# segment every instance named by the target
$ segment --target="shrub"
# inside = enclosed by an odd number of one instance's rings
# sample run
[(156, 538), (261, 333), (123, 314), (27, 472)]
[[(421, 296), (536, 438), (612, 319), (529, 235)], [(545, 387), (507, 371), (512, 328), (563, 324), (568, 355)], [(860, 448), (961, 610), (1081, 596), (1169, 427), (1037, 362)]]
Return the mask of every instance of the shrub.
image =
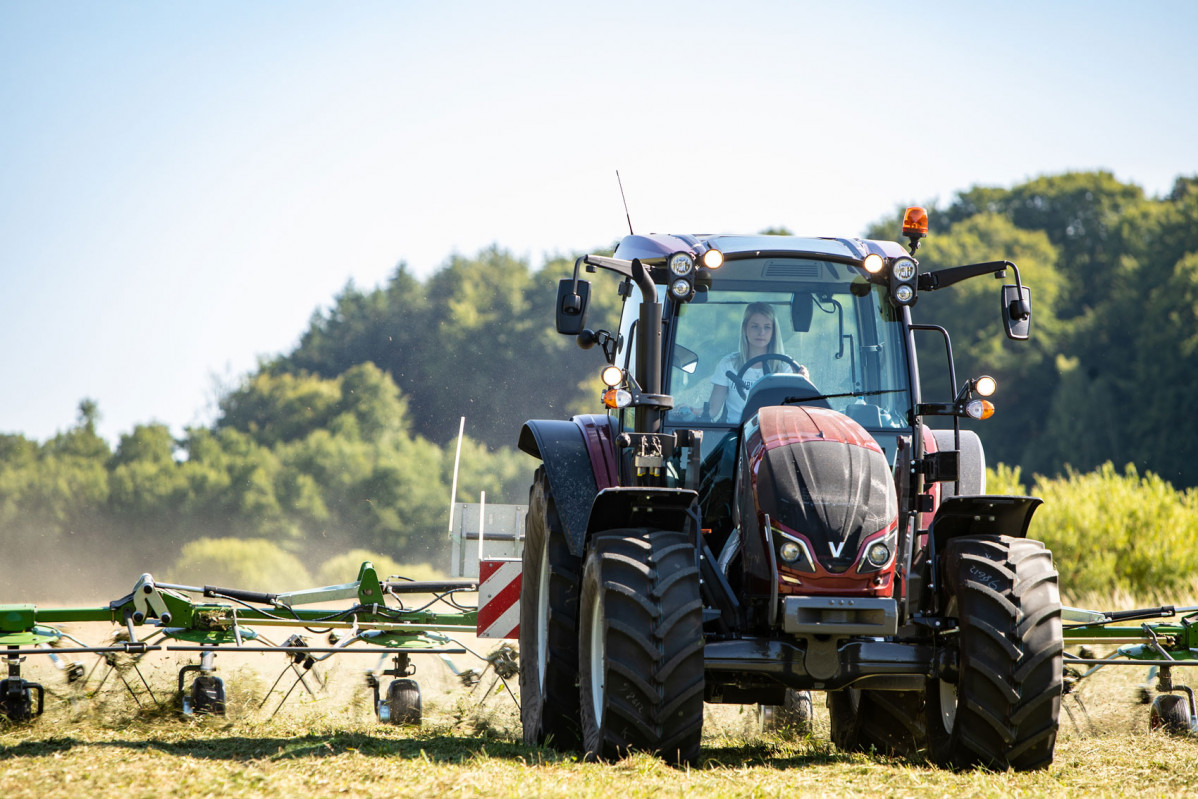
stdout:
[(1198, 568), (1198, 490), (1179, 491), (1153, 472), (1140, 475), (1130, 463), (1120, 474), (1109, 461), (1095, 471), (1080, 474), (1070, 468), (1063, 477), (1049, 478), (1037, 474), (1030, 492), (1021, 489), (1019, 470), (1001, 466), (987, 475), (989, 493), (1029, 493), (1045, 500), (1034, 516), (1028, 535), (1043, 541), (1052, 550), (1061, 578), (1062, 592), (1068, 596), (1129, 594), (1142, 597), (1193, 591)]
[(311, 587), (311, 577), (301, 561), (271, 541), (263, 539), (201, 538), (184, 545), (180, 556), (168, 572), (168, 581), (185, 584), (214, 585), (224, 587), (275, 592), (298, 590)]
[(380, 579), (385, 580), (391, 576), (399, 576), (418, 581), (430, 581), (444, 579), (445, 575), (428, 564), (402, 564), (387, 556), (377, 554), (365, 549), (354, 549), (331, 558), (322, 564), (317, 573), (317, 579), (320, 585), (337, 585), (356, 581), (362, 563), (366, 561), (372, 562)]

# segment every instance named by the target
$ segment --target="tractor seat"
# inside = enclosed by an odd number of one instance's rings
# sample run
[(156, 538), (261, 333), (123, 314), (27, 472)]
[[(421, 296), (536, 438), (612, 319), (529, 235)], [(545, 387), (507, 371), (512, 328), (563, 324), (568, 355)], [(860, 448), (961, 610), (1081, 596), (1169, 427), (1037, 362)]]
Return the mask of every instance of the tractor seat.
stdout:
[(802, 404), (825, 408), (831, 408), (829, 403), (809, 380), (799, 375), (790, 373), (769, 374), (756, 382), (748, 394), (742, 416), (742, 421), (750, 418), (763, 407)]

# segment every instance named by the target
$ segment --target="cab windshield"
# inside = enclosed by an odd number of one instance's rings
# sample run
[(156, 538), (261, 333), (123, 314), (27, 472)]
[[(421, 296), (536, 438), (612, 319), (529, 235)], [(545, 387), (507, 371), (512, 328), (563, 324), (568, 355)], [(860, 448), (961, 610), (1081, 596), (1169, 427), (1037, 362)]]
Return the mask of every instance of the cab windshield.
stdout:
[[(769, 405), (769, 396), (794, 396), (844, 413), (871, 430), (882, 431), (905, 427), (911, 405), (906, 354), (899, 317), (885, 297), (885, 288), (867, 283), (861, 268), (833, 262), (790, 258), (755, 258), (730, 261), (690, 303), (677, 306), (673, 332), (674, 356), (665, 390), (674, 397), (675, 407), (666, 420), (669, 425), (736, 427), (754, 406), (753, 386)], [(764, 389), (776, 385), (781, 387), (771, 394)], [(768, 354), (751, 363), (763, 350)]]

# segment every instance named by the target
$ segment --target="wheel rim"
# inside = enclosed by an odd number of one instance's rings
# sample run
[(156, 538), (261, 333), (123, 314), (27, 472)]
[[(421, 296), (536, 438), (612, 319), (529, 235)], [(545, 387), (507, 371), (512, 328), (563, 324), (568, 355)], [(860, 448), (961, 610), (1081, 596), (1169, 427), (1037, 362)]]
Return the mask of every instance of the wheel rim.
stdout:
[[(946, 732), (952, 733), (954, 729), (958, 706), (958, 684), (949, 682), (942, 679), (939, 682), (939, 700), (940, 714), (943, 727)], [(956, 617), (958, 612), (956, 598), (952, 597), (949, 602), (945, 612), (948, 617)]]
[(542, 553), (537, 592), (537, 612), (536, 641), (538, 686), (543, 689), (547, 670), (548, 649), (549, 569), (548, 540), (542, 550)]
[(957, 712), (958, 694), (957, 685), (941, 680), (939, 682), (940, 712), (942, 723), (945, 731), (951, 733), (954, 729)]
[(590, 633), (590, 685), (594, 717), (597, 725), (602, 723), (602, 713), (605, 702), (605, 639), (603, 630), (602, 605), (597, 594), (593, 599), (590, 611), (591, 626)]

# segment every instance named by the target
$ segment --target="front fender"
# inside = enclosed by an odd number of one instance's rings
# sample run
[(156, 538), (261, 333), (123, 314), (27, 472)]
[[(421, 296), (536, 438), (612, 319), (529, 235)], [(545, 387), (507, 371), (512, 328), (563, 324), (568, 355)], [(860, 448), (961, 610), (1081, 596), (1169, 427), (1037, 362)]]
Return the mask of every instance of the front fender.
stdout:
[(940, 504), (930, 530), (938, 555), (950, 539), (963, 536), (984, 536), (999, 535), (1017, 538), (1026, 538), (1032, 516), (1043, 500), (1037, 497), (984, 495), (980, 496), (957, 496), (946, 498)]
[(683, 531), (690, 533), (697, 543), (700, 519), (697, 492), (690, 489), (638, 487), (612, 487), (599, 492), (590, 511), (590, 516), (587, 527), (587, 536), (605, 530), (636, 527)]
[(600, 490), (616, 483), (613, 422), (603, 415), (585, 415), (568, 421), (554, 420), (536, 420), (527, 422), (522, 428), (518, 444), (521, 450), (544, 461), (549, 487), (571, 554), (581, 557), (584, 549), (588, 519), (592, 504)]

